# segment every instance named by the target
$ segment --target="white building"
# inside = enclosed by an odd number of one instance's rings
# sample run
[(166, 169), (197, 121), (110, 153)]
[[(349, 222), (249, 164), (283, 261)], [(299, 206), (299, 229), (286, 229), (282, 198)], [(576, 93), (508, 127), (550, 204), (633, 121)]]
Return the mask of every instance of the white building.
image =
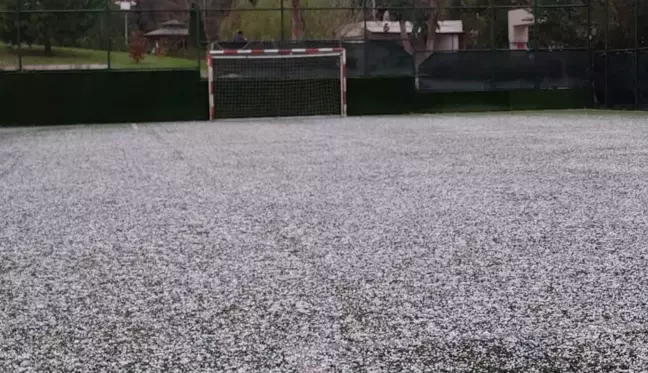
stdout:
[[(366, 36), (366, 40), (391, 40), (399, 42), (401, 38), (400, 22), (386, 21), (367, 21), (365, 30), (365, 22), (358, 22), (345, 25), (339, 28), (336, 33), (337, 38), (343, 40), (364, 40)], [(446, 20), (444, 21), (439, 21), (439, 28), (436, 33), (435, 50), (440, 51), (455, 51), (461, 49), (461, 39), (464, 33), (462, 20)], [(406, 21), (406, 31), (409, 36), (412, 32), (412, 23)]]
[(528, 49), (529, 35), (529, 27), (535, 23), (535, 20), (533, 14), (527, 10), (523, 9), (516, 9), (508, 11), (508, 32), (509, 48), (512, 50), (524, 50)]

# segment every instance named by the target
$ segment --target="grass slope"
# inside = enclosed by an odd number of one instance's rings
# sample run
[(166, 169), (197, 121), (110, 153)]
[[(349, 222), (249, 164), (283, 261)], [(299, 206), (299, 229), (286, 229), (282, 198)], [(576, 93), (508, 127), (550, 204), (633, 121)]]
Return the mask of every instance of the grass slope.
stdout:
[[(58, 47), (54, 48), (54, 56), (48, 56), (44, 55), (43, 48), (39, 46), (35, 46), (31, 48), (23, 48), (21, 51), (23, 65), (65, 65), (72, 64), (76, 65), (89, 64), (107, 64), (107, 52), (102, 50)], [(197, 60), (191, 59), (172, 57), (165, 57), (146, 55), (144, 60), (139, 63), (135, 63), (130, 57), (127, 52), (110, 52), (111, 67), (121, 69), (128, 69), (173, 68), (197, 68)], [(0, 66), (18, 66), (18, 50), (4, 44), (0, 44)]]

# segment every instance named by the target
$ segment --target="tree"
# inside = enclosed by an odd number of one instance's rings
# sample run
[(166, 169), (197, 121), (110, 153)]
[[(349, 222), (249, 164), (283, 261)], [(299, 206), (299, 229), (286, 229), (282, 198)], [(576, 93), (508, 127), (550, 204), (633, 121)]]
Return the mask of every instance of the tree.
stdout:
[(539, 47), (553, 47), (558, 48), (575, 47), (586, 48), (589, 35), (588, 25), (591, 27), (592, 41), (592, 48), (603, 49), (607, 43), (608, 49), (634, 48), (635, 32), (635, 6), (638, 14), (637, 30), (640, 44), (643, 35), (648, 35), (648, 23), (645, 15), (648, 14), (648, 5), (645, 1), (637, 0), (607, 0), (591, 0), (589, 3), (591, 19), (591, 24), (587, 25), (587, 8), (565, 6), (561, 0), (543, 0), (530, 10), (535, 13), (536, 23), (535, 29), (536, 34), (531, 36), (532, 39), (538, 38)]
[(189, 45), (197, 49), (201, 49), (207, 42), (205, 30), (205, 26), (202, 14), (196, 4), (192, 2), (191, 9), (190, 19), (189, 26)]
[(201, 13), (203, 16), (204, 27), (207, 41), (215, 40), (219, 40), (221, 35), (221, 26), (222, 20), (229, 16), (234, 5), (234, 0), (166, 0), (166, 2), (178, 2), (184, 4), (184, 9), (187, 9), (190, 1), (196, 1), (198, 9), (201, 9)]
[(136, 31), (131, 39), (129, 47), (129, 55), (135, 63), (139, 63), (140, 61), (144, 59), (146, 50), (146, 40), (144, 37), (143, 31)]
[[(18, 4), (17, 0), (0, 0), (0, 40), (10, 45), (15, 46), (17, 45), (20, 38), (20, 43), (30, 45), (34, 42), (33, 37), (34, 33), (33, 30), (36, 26), (33, 22), (29, 22), (28, 17), (23, 14), (18, 16), (17, 11)], [(21, 10), (29, 10), (29, 3), (27, 6), (23, 5), (21, 6)], [(8, 13), (3, 13), (2, 11), (6, 11)]]
[(506, 8), (496, 7), (497, 2), (492, 0), (452, 0), (450, 5), (454, 7), (463, 7), (463, 9), (442, 9), (443, 19), (462, 19), (465, 32), (464, 38), (465, 48), (488, 49), (492, 48), (496, 49), (509, 48), (508, 21), (508, 12), (513, 9), (529, 9), (534, 0), (506, 0)]
[[(1, 18), (2, 23), (0, 37), (4, 42), (16, 44), (18, 31), (20, 28), (21, 41), (39, 43), (43, 45), (46, 55), (53, 55), (52, 48), (53, 43), (72, 46), (89, 30), (94, 26), (98, 18), (98, 12), (71, 12), (80, 9), (97, 9), (104, 6), (104, 0), (23, 0), (20, 10), (43, 11), (42, 13), (20, 13), (20, 24), (6, 17)], [(0, 9), (5, 11), (14, 12), (18, 10), (18, 0), (3, 0), (0, 4)], [(57, 10), (57, 12), (47, 12), (47, 10)], [(59, 12), (65, 9), (70, 12)]]
[(138, 30), (144, 32), (150, 31), (154, 29), (156, 24), (156, 15), (162, 13), (156, 13), (156, 2), (151, 0), (139, 0), (133, 7), (132, 9), (135, 15), (135, 20)]
[[(435, 50), (435, 43), (436, 33), (439, 27), (439, 21), (443, 6), (447, 0), (377, 0), (377, 5), (388, 10), (391, 18), (399, 22), (401, 41), (403, 47), (406, 52), (413, 55), (415, 60), (415, 65), (418, 66), (430, 56)], [(409, 22), (413, 29), (408, 33), (407, 25)]]
[[(155, 28), (157, 23), (168, 21), (170, 15), (181, 21), (187, 21), (187, 10), (195, 3), (196, 7), (201, 9), (202, 19), (203, 19), (206, 41), (215, 40), (220, 39), (220, 27), (222, 20), (228, 16), (234, 6), (234, 0), (139, 0), (135, 8), (138, 13), (139, 24), (142, 30), (149, 30)], [(165, 10), (161, 12), (155, 10)], [(177, 15), (185, 15), (179, 17)]]
[(291, 0), (292, 9), (291, 16), (292, 21), (291, 36), (291, 40), (300, 40), (304, 32), (306, 26), (301, 6), (300, 0)]
[[(301, 39), (305, 29), (305, 21), (302, 10), (301, 5), (301, 0), (291, 0), (291, 19), (292, 23), (291, 34), (291, 40), (299, 40)], [(256, 7), (258, 0), (249, 0), (252, 5)], [(277, 0), (280, 1), (285, 1), (283, 0)]]

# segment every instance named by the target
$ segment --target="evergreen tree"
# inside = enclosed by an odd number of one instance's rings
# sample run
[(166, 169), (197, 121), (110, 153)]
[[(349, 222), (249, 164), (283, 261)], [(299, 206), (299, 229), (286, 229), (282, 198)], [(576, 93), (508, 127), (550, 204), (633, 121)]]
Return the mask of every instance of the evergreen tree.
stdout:
[(195, 48), (199, 49), (203, 48), (207, 44), (207, 40), (205, 32), (205, 26), (202, 13), (199, 8), (195, 3), (192, 3), (191, 8), (190, 18), (189, 25), (189, 45)]

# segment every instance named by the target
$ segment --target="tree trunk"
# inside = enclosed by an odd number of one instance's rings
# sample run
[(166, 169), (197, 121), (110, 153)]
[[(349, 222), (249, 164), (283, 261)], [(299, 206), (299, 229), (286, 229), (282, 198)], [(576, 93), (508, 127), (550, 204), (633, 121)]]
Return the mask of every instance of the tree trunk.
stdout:
[(301, 8), (300, 4), (300, 0), (292, 0), (292, 40), (300, 40), (302, 36), (303, 32), (305, 28), (305, 22)]
[[(413, 32), (408, 35), (406, 27), (406, 20), (399, 20), (401, 42), (404, 49), (408, 54), (413, 55), (416, 68), (434, 53), (435, 47), (435, 40), (438, 27), (438, 9), (432, 9), (427, 22), (427, 33), (424, 38), (425, 50), (416, 50), (416, 40)], [(429, 0), (429, 6), (433, 7), (437, 5), (436, 0)], [(419, 40), (421, 45), (423, 40)]]
[[(200, 12), (202, 20), (202, 31), (204, 34), (204, 38), (203, 42), (206, 43), (206, 47), (208, 51), (211, 47), (210, 46), (210, 40), (214, 39), (210, 39), (209, 30), (207, 26), (207, 22), (206, 19), (207, 19), (205, 11), (201, 9)], [(219, 40), (216, 37), (215, 40)], [(204, 45), (203, 48), (205, 47)]]
[[(183, 1), (185, 5), (177, 9), (187, 8), (192, 2), (196, 2), (202, 14), (202, 20), (205, 33), (205, 37), (208, 44), (213, 41), (217, 41), (221, 40), (221, 22), (225, 19), (232, 13), (232, 8), (236, 8), (233, 0), (168, 0), (166, 1), (180, 3)], [(255, 6), (257, 2), (250, 2)], [(148, 0), (152, 2), (157, 0)]]
[[(425, 50), (420, 52), (416, 54), (415, 62), (417, 67), (434, 53), (435, 49), (435, 42), (437, 30), (439, 26), (438, 19), (438, 9), (434, 9), (431, 13), (427, 21), (427, 34), (425, 38)], [(430, 7), (437, 5), (435, 0), (430, 0)]]
[(404, 49), (407, 53), (411, 55), (415, 53), (414, 52), (413, 41), (409, 38), (414, 36), (412, 35), (408, 35), (406, 27), (406, 21), (401, 19), (399, 22), (400, 32), (400, 37), (402, 45)]

